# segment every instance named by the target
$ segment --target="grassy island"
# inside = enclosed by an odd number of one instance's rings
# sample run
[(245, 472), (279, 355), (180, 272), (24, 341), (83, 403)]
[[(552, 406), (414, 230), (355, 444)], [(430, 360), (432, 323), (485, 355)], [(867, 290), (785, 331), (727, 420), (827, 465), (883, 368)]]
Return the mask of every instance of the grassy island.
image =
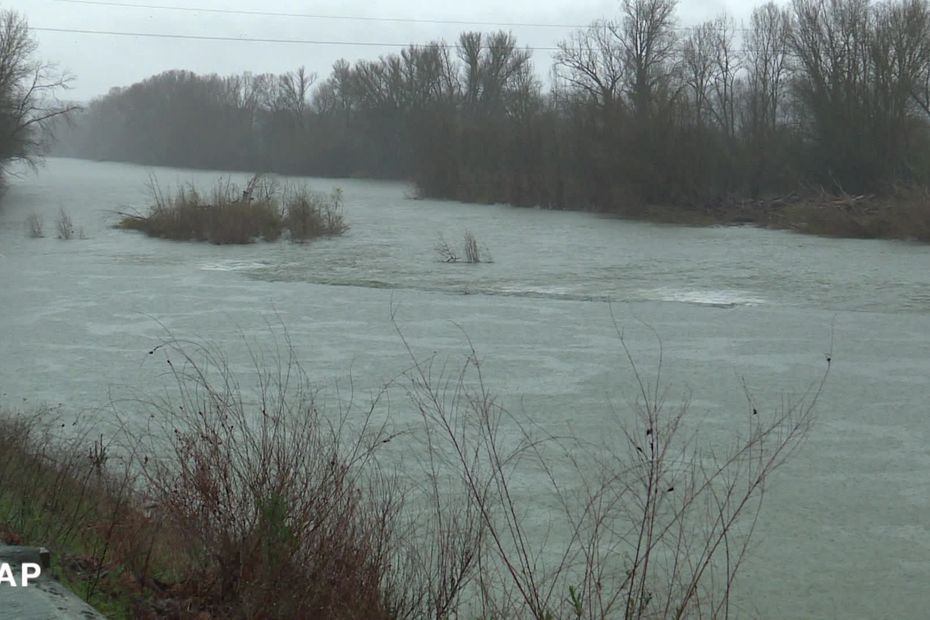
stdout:
[(257, 240), (274, 241), (286, 235), (292, 241), (302, 242), (321, 237), (339, 235), (348, 229), (341, 214), (342, 194), (338, 189), (330, 194), (315, 192), (304, 186), (282, 188), (264, 177), (256, 175), (242, 188), (228, 179), (217, 181), (209, 195), (204, 195), (192, 185), (180, 187), (174, 194), (164, 193), (153, 180), (150, 185), (152, 203), (145, 214), (121, 214), (122, 218), (116, 226), (121, 229), (143, 231), (147, 236), (184, 241), (203, 241), (216, 244), (247, 244)]

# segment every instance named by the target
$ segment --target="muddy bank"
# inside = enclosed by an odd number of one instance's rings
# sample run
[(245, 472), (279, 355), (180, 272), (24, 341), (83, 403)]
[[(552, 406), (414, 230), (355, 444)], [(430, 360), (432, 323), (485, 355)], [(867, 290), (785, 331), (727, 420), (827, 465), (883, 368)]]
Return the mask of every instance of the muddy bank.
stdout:
[(913, 190), (889, 196), (863, 195), (833, 195), (822, 193), (793, 194), (765, 199), (736, 199), (700, 206), (651, 205), (621, 208), (616, 213), (619, 217), (688, 226), (747, 225), (773, 229), (792, 230), (800, 233), (843, 238), (878, 238), (930, 242), (930, 197), (926, 192)]

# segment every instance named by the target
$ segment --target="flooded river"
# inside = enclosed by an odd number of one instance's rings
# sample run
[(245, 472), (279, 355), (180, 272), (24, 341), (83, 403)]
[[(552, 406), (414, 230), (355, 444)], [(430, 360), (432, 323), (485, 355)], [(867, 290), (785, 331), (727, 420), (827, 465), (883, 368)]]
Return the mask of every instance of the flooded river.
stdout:
[[(616, 407), (635, 397), (630, 372), (619, 346), (614, 320), (627, 332), (634, 356), (649, 370), (657, 355), (653, 328), (663, 341), (664, 377), (673, 391), (690, 392), (693, 419), (718, 426), (747, 406), (741, 385), (744, 380), (760, 403), (773, 407), (818, 379), (832, 350), (833, 366), (810, 439), (773, 480), (741, 589), (739, 618), (924, 618), (930, 594), (930, 247), (900, 242), (825, 239), (749, 228), (689, 228), (635, 223), (586, 214), (410, 199), (411, 188), (403, 184), (356, 180), (309, 180), (315, 189), (343, 188), (348, 232), (342, 237), (301, 245), (284, 242), (236, 247), (162, 241), (111, 228), (116, 212), (144, 206), (149, 172), (167, 187), (189, 180), (208, 187), (220, 174), (52, 158), (38, 173), (11, 178), (0, 208), (0, 404), (63, 403), (67, 410), (95, 412), (116, 395), (145, 389), (157, 372), (148, 351), (170, 333), (216, 344), (234, 356), (243, 354), (243, 335), (259, 343), (271, 325), (285, 325), (307, 372), (322, 384), (351, 374), (359, 388), (374, 389), (410, 364), (391, 321), (392, 311), (415, 351), (460, 360), (467, 352), (466, 333), (484, 359), (490, 389), (541, 424), (568, 425), (580, 435), (597, 436)], [(495, 261), (476, 265), (441, 263), (433, 249), (440, 236), (457, 244), (469, 229)], [(66, 210), (87, 239), (56, 240), (53, 225), (60, 208)], [(29, 239), (24, 222), (33, 211), (45, 219), (46, 239)]]

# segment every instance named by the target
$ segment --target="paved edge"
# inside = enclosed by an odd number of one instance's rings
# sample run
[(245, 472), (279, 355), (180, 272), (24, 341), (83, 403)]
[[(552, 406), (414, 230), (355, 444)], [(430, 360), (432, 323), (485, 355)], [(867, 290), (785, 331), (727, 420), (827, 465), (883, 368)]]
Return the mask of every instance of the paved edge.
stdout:
[(41, 576), (26, 587), (13, 587), (5, 582), (0, 584), (0, 620), (46, 620), (50, 619), (73, 620), (103, 620), (104, 617), (60, 583), (49, 575), (50, 557), (48, 551), (41, 547), (7, 546), (0, 545), (0, 562), (8, 564), (19, 585), (20, 578), (20, 568), (23, 563), (36, 563), (43, 567)]

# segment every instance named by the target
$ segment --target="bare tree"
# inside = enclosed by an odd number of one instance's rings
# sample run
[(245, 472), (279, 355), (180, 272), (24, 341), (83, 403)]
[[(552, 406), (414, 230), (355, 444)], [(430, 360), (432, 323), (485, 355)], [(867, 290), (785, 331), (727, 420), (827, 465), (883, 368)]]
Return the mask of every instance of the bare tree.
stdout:
[(787, 11), (771, 1), (753, 10), (746, 45), (746, 62), (748, 77), (750, 123), (754, 127), (763, 127), (774, 130), (780, 117), (780, 111), (784, 101), (786, 84), (790, 71), (789, 42), (791, 19)]
[(713, 22), (705, 22), (692, 30), (682, 44), (682, 74), (684, 82), (689, 91), (694, 112), (694, 121), (697, 126), (703, 126), (707, 119), (711, 86), (715, 72), (714, 27)]
[(837, 190), (879, 188), (893, 178), (911, 177), (910, 146), (913, 141), (913, 95), (918, 92), (917, 102), (920, 106), (919, 86), (930, 59), (930, 19), (926, 3), (921, 0), (901, 0), (875, 5), (866, 0), (795, 0), (793, 5), (795, 17), (791, 35), (792, 48), (800, 63), (798, 92), (808, 114), (810, 128), (822, 158), (832, 161), (823, 174)]
[(772, 168), (785, 158), (773, 152), (777, 148), (776, 139), (779, 123), (785, 123), (787, 95), (787, 88), (793, 67), (789, 50), (791, 29), (791, 17), (788, 11), (772, 1), (753, 10), (746, 42), (745, 60), (747, 87), (742, 125), (748, 146), (748, 187), (751, 195), (757, 196), (770, 181)]
[(627, 75), (626, 88), (637, 116), (641, 117), (650, 115), (657, 92), (667, 84), (672, 72), (671, 67), (676, 49), (675, 20), (674, 13), (678, 0), (622, 0), (622, 20), (616, 35), (623, 45)]
[(279, 106), (291, 114), (299, 126), (303, 126), (305, 116), (309, 103), (312, 88), (317, 78), (316, 74), (307, 72), (305, 67), (301, 66), (294, 72), (290, 72), (280, 75)]
[(727, 137), (732, 139), (735, 135), (736, 129), (736, 108), (738, 81), (738, 74), (742, 64), (734, 45), (735, 24), (732, 18), (725, 15), (719, 17), (712, 22), (710, 29), (714, 52), (713, 75), (713, 98), (715, 104), (712, 108), (718, 125)]
[(461, 35), (459, 41), (459, 57), (463, 65), (463, 88), (465, 105), (473, 109), (479, 108), (484, 111), (499, 110), (503, 107), (504, 97), (508, 90), (517, 82), (530, 63), (530, 54), (528, 50), (518, 49), (513, 35), (505, 32), (497, 32), (484, 36), (480, 33), (466, 32)]
[(587, 28), (573, 32), (566, 40), (559, 43), (559, 50), (555, 56), (555, 70), (558, 77), (564, 80), (574, 89), (582, 93), (599, 108), (610, 110), (621, 102), (624, 73), (624, 59), (623, 50), (616, 36), (618, 28), (616, 24), (603, 20), (597, 20)]
[(64, 104), (57, 99), (56, 94), (70, 85), (71, 77), (57, 70), (56, 66), (35, 59), (38, 43), (31, 37), (26, 18), (12, 11), (2, 11), (0, 15), (0, 162), (23, 161), (33, 165), (42, 152), (49, 134), (41, 130), (48, 128), (52, 120), (76, 110), (77, 106)]
[(874, 174), (870, 160), (869, 68), (872, 34), (870, 5), (868, 0), (793, 0), (794, 22), (791, 33), (792, 51), (796, 56), (801, 68), (796, 83), (799, 97), (807, 112), (809, 130), (819, 150), (818, 158), (826, 160), (829, 153), (833, 163), (822, 174), (838, 189), (855, 185)]

